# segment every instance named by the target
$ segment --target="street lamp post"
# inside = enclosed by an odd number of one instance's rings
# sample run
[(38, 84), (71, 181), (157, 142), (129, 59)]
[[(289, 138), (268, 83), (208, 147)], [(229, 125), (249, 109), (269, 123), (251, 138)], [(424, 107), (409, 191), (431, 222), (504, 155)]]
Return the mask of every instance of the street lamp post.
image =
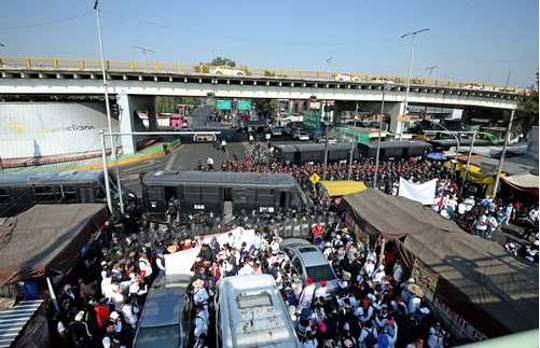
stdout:
[[(99, 49), (101, 61), (102, 74), (103, 80), (104, 90), (104, 94), (106, 109), (107, 118), (109, 133), (113, 133), (112, 127), (112, 123), (110, 105), (108, 91), (108, 85), (104, 59), (103, 46), (101, 31), (99, 11), (99, 0), (95, 0), (94, 7), (93, 7), (96, 13), (97, 28)], [(115, 141), (114, 137), (111, 137), (111, 156), (116, 165), (115, 166), (115, 173), (119, 189), (121, 185), (119, 171), (117, 163), (116, 148)], [(120, 209), (122, 214), (124, 213), (123, 200), (122, 194), (119, 198), (120, 202)]]
[(373, 188), (377, 190), (377, 182), (378, 174), (379, 162), (381, 143), (382, 134), (382, 130), (384, 118), (385, 93), (386, 89), (386, 82), (384, 82), (383, 85), (383, 89), (381, 107), (380, 117), (379, 122), (378, 143), (377, 142), (376, 158), (375, 171), (374, 175)]
[(348, 178), (348, 180), (351, 180), (352, 175), (352, 171), (354, 155), (354, 151), (356, 142), (353, 136), (350, 139), (351, 144), (349, 161)]
[[(436, 65), (431, 66), (424, 69), (427, 71), (429, 71), (429, 79), (430, 79), (429, 83), (431, 83), (431, 79), (433, 71), (439, 67)], [(426, 103), (425, 110), (424, 119), (426, 118), (427, 114), (427, 109), (428, 107)]]
[[(404, 34), (399, 38), (402, 39), (412, 35), (412, 40), (410, 57), (409, 68), (408, 79), (405, 97), (404, 106), (404, 112), (406, 116), (408, 113), (408, 97), (410, 90), (411, 79), (412, 75), (413, 61), (414, 55), (415, 39), (417, 34), (431, 30), (429, 28), (425, 28), (413, 32)], [(402, 121), (399, 140), (402, 140), (403, 135), (404, 123), (403, 119)]]
[(493, 196), (496, 197), (500, 181), (501, 171), (502, 173), (502, 168), (505, 158), (508, 144), (511, 133), (512, 125), (514, 117), (515, 111), (516, 110), (512, 110), (506, 134), (505, 139), (502, 150), (496, 177), (494, 185), (494, 189)]
[(452, 135), (455, 138), (456, 142), (456, 148), (455, 152), (456, 160), (459, 153), (460, 143), (459, 137), (457, 136), (456, 132), (453, 132), (451, 131), (446, 127), (439, 123), (436, 125), (442, 128), (448, 132), (448, 134)]

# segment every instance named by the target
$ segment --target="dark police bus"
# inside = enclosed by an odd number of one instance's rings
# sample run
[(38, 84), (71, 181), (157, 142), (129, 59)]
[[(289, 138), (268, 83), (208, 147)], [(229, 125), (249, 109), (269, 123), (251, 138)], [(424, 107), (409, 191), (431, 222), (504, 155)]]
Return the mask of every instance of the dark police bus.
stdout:
[(167, 222), (167, 212), (170, 203), (176, 201), (181, 221), (188, 221), (189, 215), (199, 212), (212, 213), (216, 216), (223, 216), (225, 211), (232, 210), (232, 214), (244, 212), (250, 213), (254, 210), (258, 212), (273, 213), (279, 208), (283, 209), (298, 208), (308, 205), (308, 200), (294, 179), (286, 174), (273, 174), (251, 173), (220, 172), (176, 171), (158, 171), (146, 173), (142, 181), (142, 192), (146, 215), (150, 221), (163, 223)]
[[(4, 217), (16, 215), (24, 210), (29, 208), (35, 204), (80, 203), (106, 203), (106, 195), (104, 175), (102, 171), (67, 171), (58, 173), (0, 173), (0, 217)], [(111, 194), (114, 198), (118, 196), (118, 192), (114, 182), (110, 179)]]

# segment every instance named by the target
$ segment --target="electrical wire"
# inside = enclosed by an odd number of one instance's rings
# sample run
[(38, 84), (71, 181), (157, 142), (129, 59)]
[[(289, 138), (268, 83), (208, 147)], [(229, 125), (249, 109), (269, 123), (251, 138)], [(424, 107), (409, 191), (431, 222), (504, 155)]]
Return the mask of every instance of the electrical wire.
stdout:
[(65, 17), (45, 22), (38, 23), (26, 25), (0, 27), (0, 30), (13, 30), (30, 29), (35, 28), (52, 25), (63, 23), (75, 20), (86, 16), (90, 14), (92, 12), (90, 11), (86, 11), (81, 13), (67, 17)]

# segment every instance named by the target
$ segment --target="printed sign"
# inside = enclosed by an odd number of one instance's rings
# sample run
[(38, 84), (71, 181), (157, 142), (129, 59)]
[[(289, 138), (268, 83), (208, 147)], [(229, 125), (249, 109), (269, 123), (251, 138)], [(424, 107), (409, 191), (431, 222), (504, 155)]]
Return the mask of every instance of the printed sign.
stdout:
[(435, 273), (430, 270), (417, 258), (414, 263), (412, 272), (411, 277), (415, 279), (417, 285), (419, 285), (423, 290), (427, 299), (432, 302), (436, 289), (439, 276)]

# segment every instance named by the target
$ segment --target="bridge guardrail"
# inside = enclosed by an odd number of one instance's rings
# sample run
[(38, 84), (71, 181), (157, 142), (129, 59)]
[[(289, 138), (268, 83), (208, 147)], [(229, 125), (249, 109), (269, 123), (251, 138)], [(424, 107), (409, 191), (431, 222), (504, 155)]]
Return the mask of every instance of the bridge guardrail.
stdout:
[[(408, 79), (399, 76), (379, 75), (374, 75), (359, 73), (352, 73), (282, 69), (262, 69), (245, 66), (239, 66), (234, 68), (240, 70), (247, 76), (292, 79), (319, 80), (329, 83), (335, 82), (353, 82), (392, 81), (396, 83), (406, 83)], [(45, 70), (56, 70), (95, 71), (101, 69), (101, 61), (96, 59), (51, 58), (18, 57), (0, 56), (0, 69)], [(113, 71), (153, 72), (160, 73), (199, 73), (209, 74), (214, 67), (209, 65), (146, 61), (105, 60), (106, 70)], [(461, 82), (448, 80), (424, 78), (411, 78), (411, 84), (429, 87), (444, 87), (465, 88), (469, 86), (473, 89), (487, 91), (524, 94), (527, 90), (514, 87), (503, 87), (495, 84), (467, 82)], [(339, 75), (349, 76), (351, 81), (337, 81)]]

